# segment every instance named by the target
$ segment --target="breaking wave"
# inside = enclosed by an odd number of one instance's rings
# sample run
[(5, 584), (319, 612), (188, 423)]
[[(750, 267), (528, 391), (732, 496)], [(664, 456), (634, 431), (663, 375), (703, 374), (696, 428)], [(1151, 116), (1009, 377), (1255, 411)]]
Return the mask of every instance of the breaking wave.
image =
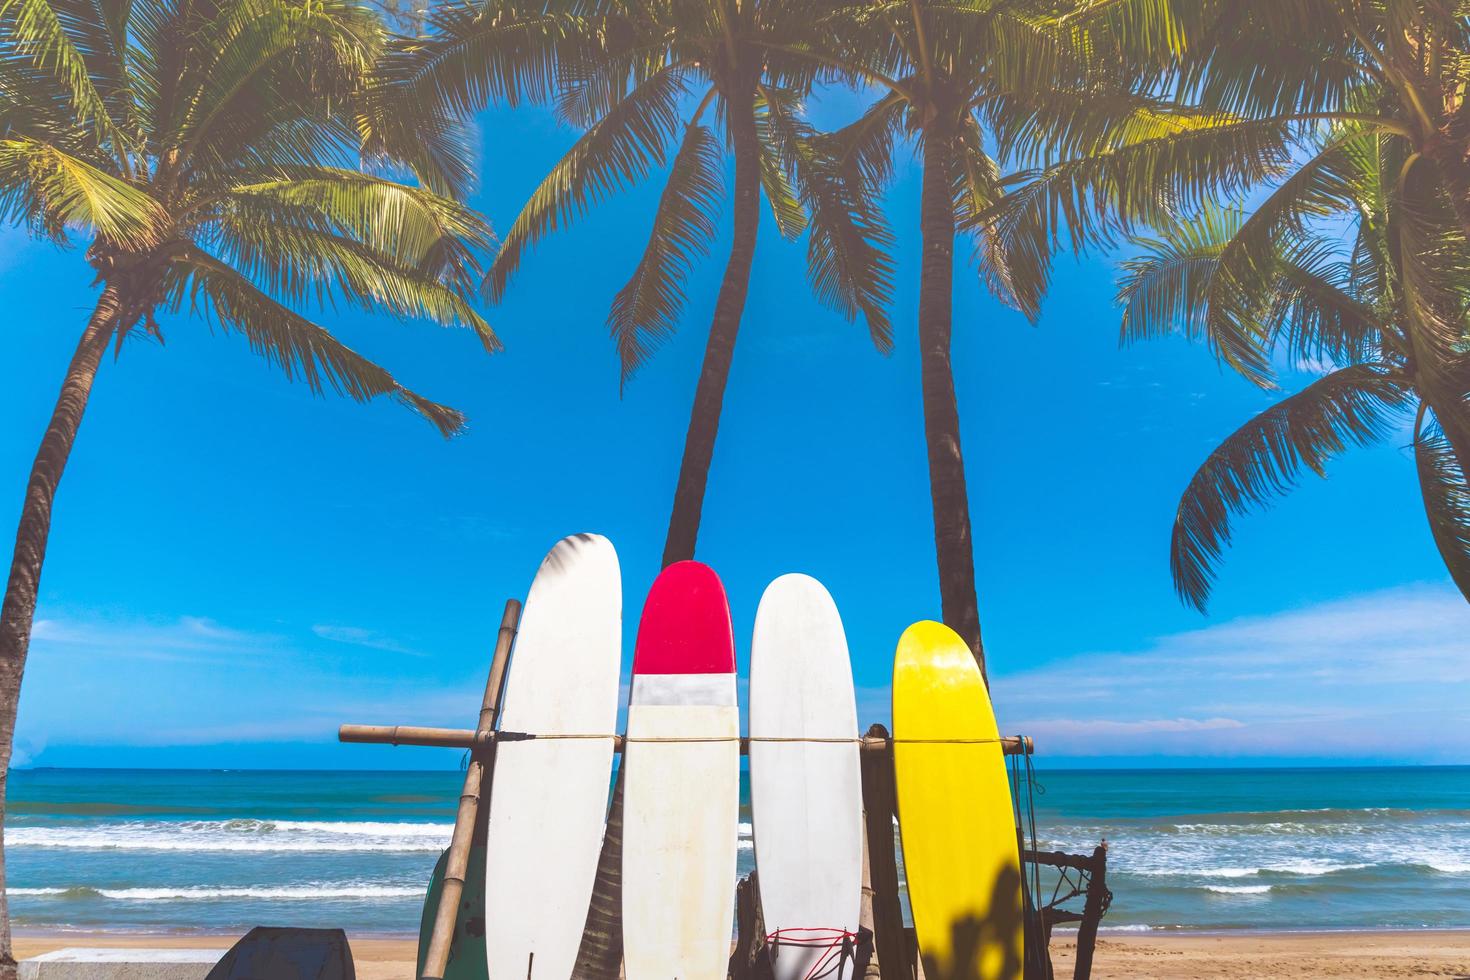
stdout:
[(115, 888), (80, 886), (67, 888), (13, 888), (8, 891), (13, 896), (36, 897), (63, 899), (105, 899), (146, 902), (153, 901), (269, 900), (287, 901), (358, 900), (416, 898), (423, 896), (424, 889), (420, 887), (362, 884), (325, 884), (319, 885), (268, 887), (229, 887), (189, 886), (166, 888), (133, 887), (129, 888)]
[(364, 822), (325, 822), (236, 819), (213, 821), (129, 821), (76, 826), (20, 826), (7, 829), (7, 845), (14, 847), (108, 850), (146, 850), (194, 852), (438, 852), (448, 844), (452, 831), (451, 824)]

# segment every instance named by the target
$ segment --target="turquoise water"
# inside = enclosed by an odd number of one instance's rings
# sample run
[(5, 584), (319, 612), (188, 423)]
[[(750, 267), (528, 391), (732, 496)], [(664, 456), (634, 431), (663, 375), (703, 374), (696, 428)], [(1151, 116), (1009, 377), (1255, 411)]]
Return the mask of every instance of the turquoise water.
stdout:
[[(455, 772), (323, 772), (32, 770), (11, 773), (7, 854), (12, 914), (20, 928), (235, 930), (261, 923), (342, 926), (360, 933), (411, 934), (416, 930), (423, 889), (438, 853), (447, 842), (462, 774)], [(1470, 767), (1039, 772), (1036, 808), (1040, 847), (1087, 852), (1103, 837), (1110, 842), (1110, 879), (1116, 898), (1104, 926), (1131, 929), (1304, 929), (1470, 927)], [(740, 871), (746, 874), (752, 862), (748, 812), (741, 817)]]

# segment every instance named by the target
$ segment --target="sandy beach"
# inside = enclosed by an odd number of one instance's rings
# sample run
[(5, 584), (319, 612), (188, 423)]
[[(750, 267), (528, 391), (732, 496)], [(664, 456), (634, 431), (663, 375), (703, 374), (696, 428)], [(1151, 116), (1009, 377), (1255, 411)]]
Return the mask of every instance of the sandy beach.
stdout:
[[(1278, 934), (1131, 936), (1109, 935), (1100, 940), (1092, 974), (1098, 980), (1320, 980), (1422, 977), (1470, 979), (1470, 931), (1427, 931)], [(18, 934), (14, 942), (18, 959), (68, 946), (204, 948), (230, 946), (235, 936), (80, 933)], [(414, 967), (414, 940), (354, 936), (351, 940), (358, 977), (362, 980), (411, 980)], [(1060, 937), (1052, 948), (1058, 978), (1072, 976), (1071, 940)]]
[[(1129, 980), (1133, 978), (1180, 980), (1302, 980), (1322, 978), (1365, 980), (1401, 977), (1445, 977), (1470, 979), (1470, 931), (1426, 931), (1422, 932), (1377, 932), (1215, 935), (1107, 935), (1099, 939), (1092, 976), (1097, 980)], [(1053, 944), (1053, 961), (1058, 977), (1071, 977), (1073, 948), (1069, 942)]]

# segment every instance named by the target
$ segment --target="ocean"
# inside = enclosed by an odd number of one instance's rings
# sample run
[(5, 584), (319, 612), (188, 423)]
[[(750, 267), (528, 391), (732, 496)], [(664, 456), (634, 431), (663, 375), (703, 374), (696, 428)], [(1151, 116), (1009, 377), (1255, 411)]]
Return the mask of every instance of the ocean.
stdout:
[[(237, 932), (255, 924), (341, 926), (361, 934), (413, 935), (430, 871), (449, 837), (461, 772), (306, 772), (35, 769), (11, 773), (6, 847), (12, 916), (18, 929), (115, 929)], [(1037, 771), (1036, 816), (1039, 847), (1088, 853), (1104, 837), (1110, 844), (1109, 879), (1115, 897), (1103, 928), (1133, 930), (1308, 930), (1470, 927), (1470, 767), (1373, 768)], [(741, 815), (740, 874), (753, 864), (748, 810)]]

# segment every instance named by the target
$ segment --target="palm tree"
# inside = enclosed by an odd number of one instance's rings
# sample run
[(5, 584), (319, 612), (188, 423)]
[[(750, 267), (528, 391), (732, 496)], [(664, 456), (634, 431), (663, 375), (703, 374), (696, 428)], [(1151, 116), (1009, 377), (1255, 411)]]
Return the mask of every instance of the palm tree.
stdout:
[[(1254, 0), (1244, 4), (1216, 1), (1181, 66), (1178, 84), (1208, 110), (1294, 126), (1298, 135), (1326, 121), (1378, 136), (1395, 145), (1384, 149), (1399, 161), (1402, 172), (1392, 176), (1405, 205), (1399, 214), (1458, 225), (1461, 237), (1470, 237), (1470, 17), (1458, 6), (1430, 0)], [(1464, 322), (1435, 295), (1416, 308), (1420, 392), (1439, 421), (1444, 437), (1462, 459), (1470, 459), (1470, 377), (1462, 357), (1466, 335)], [(1434, 242), (1402, 252), (1408, 275), (1442, 294), (1457, 291), (1456, 267), (1435, 268)], [(1318, 176), (1336, 158), (1329, 152), (1326, 163), (1318, 160), (1299, 170), (1299, 182)], [(1412, 235), (1419, 221), (1406, 225)]]
[(893, 177), (893, 148), (906, 138), (916, 143), (922, 173), (919, 224), (922, 245), (917, 323), (926, 446), (943, 621), (964, 638), (984, 672), (985, 660), (978, 610), (970, 508), (951, 355), (955, 244), (962, 234), (971, 240), (982, 281), (1003, 302), (1036, 320), (1045, 277), (1009, 253), (982, 219), (1001, 197), (1004, 185), (999, 164), (987, 149), (989, 139), (1029, 115), (1034, 92), (1080, 90), (1109, 67), (1092, 52), (1118, 24), (1133, 24), (1146, 0), (1068, 5), (987, 0), (875, 0), (843, 8), (827, 22), (833, 45), (812, 55), (884, 93), (857, 122), (831, 135), (835, 155), (877, 188)]
[(1314, 118), (1346, 122), (1404, 143), (1407, 165), (1433, 171), (1425, 178), (1443, 185), (1447, 203), (1465, 234), (1470, 236), (1470, 101), (1465, 96), (1470, 77), (1470, 20), (1462, 5), (1434, 0), (1212, 0), (1201, 4), (1187, 58), (1181, 61), (1178, 81), (1200, 104), (1254, 118)]
[(813, 35), (824, 6), (801, 0), (614, 0), (525, 10), (503, 5), (447, 8), (432, 17), (429, 36), (419, 39), (396, 68), (405, 100), (431, 99), (469, 114), (492, 101), (555, 100), (562, 118), (584, 133), (543, 179), (504, 236), (484, 286), (498, 300), (529, 248), (612, 194), (668, 168), (647, 244), (627, 283), (614, 297), (607, 324), (618, 353), (624, 385), (677, 328), (684, 307), (689, 273), (717, 236), (723, 208), (726, 152), (733, 158), (732, 238), (694, 398), (663, 555), (663, 565), (693, 557), (722, 406), (753, 266), (763, 195), (781, 234), (790, 240), (809, 230), (808, 269), (817, 296), (852, 320), (861, 313), (879, 350), (889, 349), (887, 231), (857, 176), (821, 153), (822, 142), (799, 115), (800, 101), (822, 69), (795, 46)]
[[(499, 343), (469, 302), (489, 235), (479, 217), (434, 190), (461, 190), (470, 167), (445, 115), (426, 110), (413, 119), (381, 116), (371, 81), (384, 36), (375, 14), (346, 0), (135, 0), (127, 5), (65, 0), (0, 0), (0, 216), (61, 245), (80, 235), (101, 291), (77, 345), (29, 476), (0, 622), (0, 771), (8, 770), (18, 699), (54, 502), (104, 352), (138, 331), (160, 338), (159, 316), (191, 314), (226, 333), (242, 333), (254, 351), (317, 393), (328, 388), (359, 401), (385, 395), (421, 415), (448, 437), (463, 426), (462, 414), (413, 392), (292, 307), (326, 300), (409, 319), (470, 326), (489, 351)], [(411, 167), (428, 186), (418, 188), (356, 168), (363, 151)], [(0, 857), (0, 980), (15, 977)]]
[[(1410, 419), (1422, 501), (1433, 539), (1454, 581), (1470, 600), (1470, 493), (1465, 476), (1470, 458), (1460, 454), (1434, 401), (1444, 373), (1424, 353), (1444, 324), (1454, 324), (1466, 338), (1470, 247), (1442, 190), (1438, 209), (1422, 208), (1413, 187), (1402, 183), (1408, 147), (1368, 127), (1337, 126), (1322, 135), (1316, 155), (1251, 214), (1208, 209), (1142, 242), (1142, 255), (1125, 262), (1123, 334), (1128, 339), (1160, 335), (1174, 329), (1207, 339), (1217, 350), (1258, 350), (1254, 363), (1264, 367), (1268, 356), (1313, 370), (1331, 367), (1322, 377), (1251, 418), (1222, 442), (1193, 476), (1182, 495), (1171, 537), (1171, 570), (1181, 599), (1204, 611), (1223, 549), (1230, 541), (1229, 519), (1289, 489), (1304, 469), (1325, 477), (1325, 464), (1351, 447), (1381, 441)], [(1309, 198), (1320, 212), (1316, 220), (1280, 221), (1282, 206), (1302, 207)], [(1470, 369), (1470, 353), (1462, 346), (1449, 371), (1462, 379)], [(1448, 290), (1420, 278), (1427, 245), (1435, 277), (1449, 284)]]
[[(1430, 516), (1440, 551), (1463, 589), (1463, 538), (1450, 517), (1466, 499), (1461, 461), (1470, 458), (1470, 378), (1460, 245), (1468, 228), (1456, 202), (1464, 167), (1450, 167), (1424, 128), (1426, 88), (1456, 78), (1465, 63), (1465, 38), (1431, 5), (1263, 0), (1195, 5), (1171, 42), (1172, 61), (1150, 38), (1136, 39), (1130, 51), (1137, 82), (1131, 87), (1044, 94), (1031, 114), (1018, 116), (998, 139), (1030, 168), (1007, 180), (1007, 193), (982, 219), (993, 235), (1042, 279), (1063, 239), (1075, 250), (1111, 245), (1145, 225), (1166, 229), (1165, 237), (1148, 245), (1152, 257), (1181, 256), (1186, 245), (1223, 248), (1211, 277), (1212, 300), (1174, 309), (1184, 327), (1209, 341), (1222, 361), (1265, 388), (1275, 385), (1270, 358), (1282, 327), (1249, 305), (1279, 294), (1280, 248), (1320, 218), (1378, 210), (1388, 236), (1382, 267), (1397, 305), (1386, 323), (1397, 323), (1414, 395), (1425, 408), (1419, 453), (1426, 491), (1441, 500)], [(1227, 512), (1261, 501), (1265, 484), (1250, 481), (1216, 500), (1223, 509), (1180, 514), (1172, 552), (1176, 586), (1185, 602), (1204, 608), (1214, 563), (1228, 535)], [(1126, 324), (1125, 338), (1140, 336), (1171, 321), (1145, 289)], [(1211, 204), (1262, 193), (1267, 197), (1236, 230)], [(1340, 419), (1334, 430), (1360, 440), (1374, 437), (1373, 419)], [(1397, 63), (1406, 43), (1424, 56), (1416, 75)], [(1224, 320), (1227, 293), (1234, 293), (1235, 328), (1215, 328)], [(1312, 469), (1330, 443), (1321, 442), (1299, 461)], [(1379, 162), (1372, 168), (1358, 159), (1370, 143)], [(1366, 287), (1345, 280), (1335, 283), (1347, 296)], [(1362, 197), (1364, 186), (1379, 186), (1374, 204)], [(1180, 214), (1196, 216), (1197, 225), (1178, 226)], [(1357, 246), (1375, 241), (1359, 229)], [(1331, 241), (1331, 225), (1318, 233)]]

